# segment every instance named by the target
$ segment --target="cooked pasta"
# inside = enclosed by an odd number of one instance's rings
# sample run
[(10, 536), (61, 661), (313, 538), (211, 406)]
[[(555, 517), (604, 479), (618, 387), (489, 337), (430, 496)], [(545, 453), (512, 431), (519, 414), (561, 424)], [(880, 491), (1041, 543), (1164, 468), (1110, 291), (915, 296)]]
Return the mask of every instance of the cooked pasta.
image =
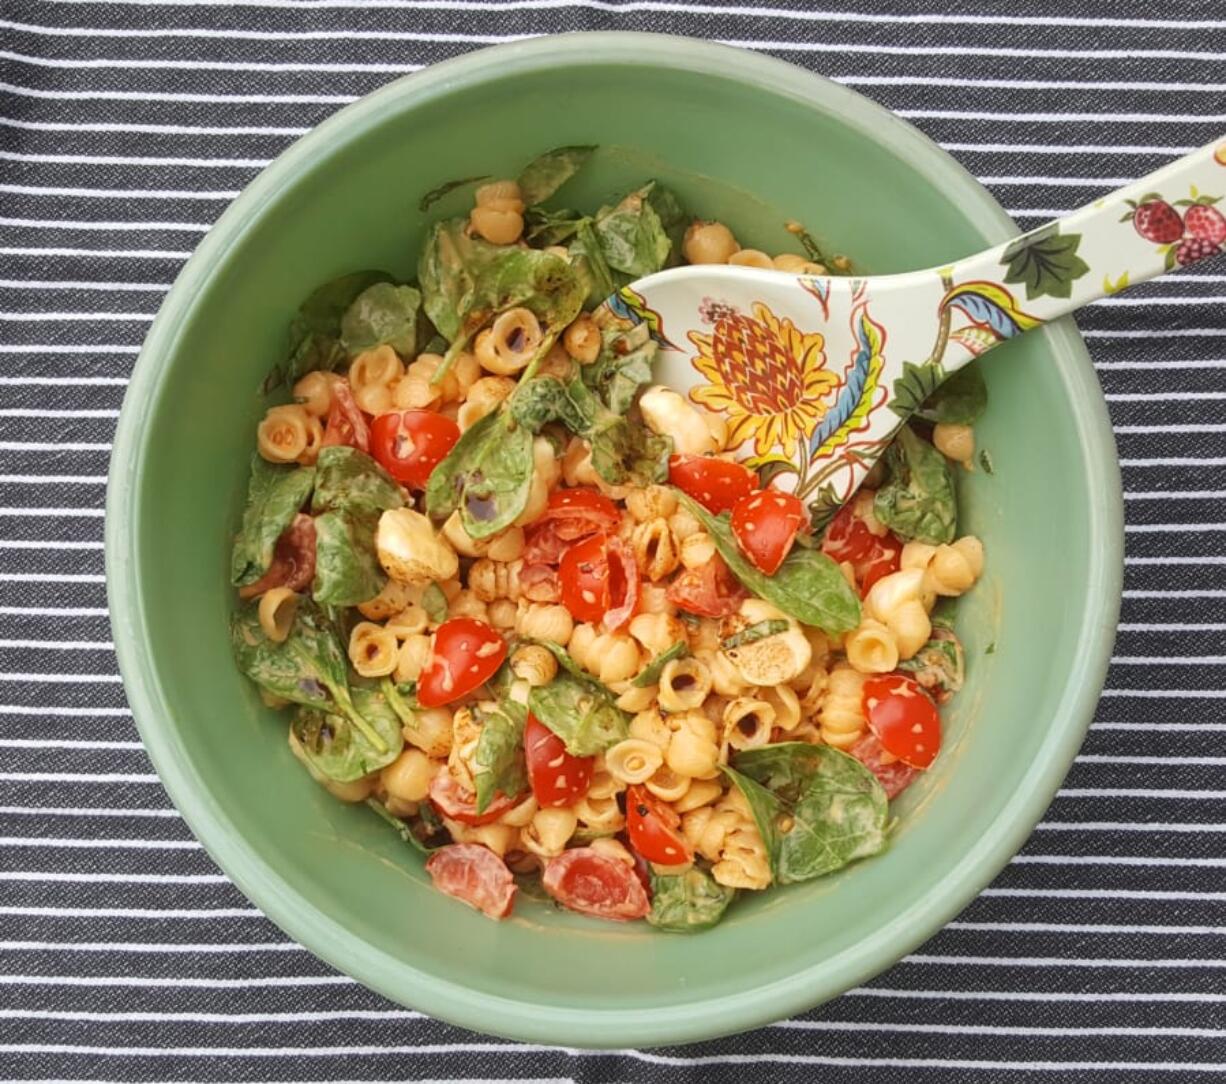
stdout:
[(392, 673), (396, 668), (399, 652), (399, 643), (394, 633), (380, 625), (370, 622), (359, 622), (352, 630), (349, 641), (349, 659), (355, 671), (363, 677), (381, 677)]
[(830, 672), (819, 710), (820, 731), (822, 740), (827, 744), (842, 749), (849, 748), (857, 742), (864, 731), (866, 724), (862, 703), (865, 676), (856, 670), (845, 666), (838, 666)]
[(670, 661), (664, 667), (660, 676), (658, 698), (660, 707), (667, 712), (682, 712), (702, 706), (712, 689), (712, 676), (709, 668), (701, 659), (694, 656)]
[(300, 595), (283, 586), (272, 588), (261, 595), (258, 605), (258, 614), (260, 626), (271, 641), (279, 644), (288, 638), (300, 600)]
[(769, 743), (776, 719), (775, 707), (765, 700), (748, 697), (742, 697), (729, 702), (722, 711), (724, 741), (732, 748), (737, 750), (755, 748)]
[(605, 768), (613, 778), (628, 785), (644, 783), (663, 765), (663, 752), (659, 746), (648, 740), (636, 738), (627, 738), (608, 749), (605, 754)]
[(663, 579), (675, 570), (679, 563), (679, 550), (665, 518), (660, 517), (640, 524), (633, 531), (631, 541), (635, 559), (641, 573), (653, 582)]

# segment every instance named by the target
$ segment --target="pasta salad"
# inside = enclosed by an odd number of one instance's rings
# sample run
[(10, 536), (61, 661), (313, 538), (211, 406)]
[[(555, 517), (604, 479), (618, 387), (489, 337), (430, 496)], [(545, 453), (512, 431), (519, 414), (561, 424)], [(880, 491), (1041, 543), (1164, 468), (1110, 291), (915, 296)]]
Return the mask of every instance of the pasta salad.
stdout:
[(556, 208), (555, 193), (585, 164), (593, 148), (567, 147), (536, 158), (517, 179), (481, 182), (469, 213), (431, 226), (412, 285), (377, 271), (351, 273), (316, 289), (292, 320), (288, 359), (267, 382), (290, 393), (263, 415), (230, 573), (240, 601), (230, 629), (236, 660), (270, 706), (287, 709), (289, 747), (310, 775), (340, 801), (365, 804), (421, 853), (435, 886), (495, 919), (509, 915), (520, 890), (584, 914), (688, 933), (715, 925), (738, 893), (817, 878), (887, 846), (889, 802), (935, 761), (941, 742), (940, 706), (962, 686), (965, 656), (952, 627), (949, 604), (979, 578), (985, 556), (977, 538), (958, 535), (954, 469), (974, 455), (971, 425), (985, 401), (974, 375), (933, 399), (898, 437), (863, 489), (828, 522), (733, 455), (726, 419), (651, 379), (656, 346), (645, 325), (629, 329), (590, 314), (617, 287), (673, 264), (730, 262), (817, 274), (846, 272), (847, 260), (825, 258), (803, 229), (792, 228), (806, 251), (774, 256), (741, 247), (725, 225), (691, 219), (672, 192), (653, 182), (590, 214)]

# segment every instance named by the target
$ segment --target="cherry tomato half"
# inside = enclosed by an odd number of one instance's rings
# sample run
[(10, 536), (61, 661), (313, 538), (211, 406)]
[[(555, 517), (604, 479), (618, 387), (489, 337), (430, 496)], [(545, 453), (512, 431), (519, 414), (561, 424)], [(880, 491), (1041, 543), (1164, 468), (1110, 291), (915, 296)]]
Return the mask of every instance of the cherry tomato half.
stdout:
[(712, 513), (717, 515), (732, 508), (737, 501), (758, 489), (758, 478), (754, 472), (741, 464), (718, 458), (694, 455), (672, 455), (669, 462), (669, 481)]
[(709, 617), (721, 617), (736, 612), (748, 593), (736, 579), (720, 556), (716, 553), (707, 563), (695, 569), (686, 569), (671, 582), (666, 591), (668, 601), (686, 612)]
[(433, 805), (443, 816), (466, 825), (480, 826), (492, 823), (513, 807), (519, 799), (517, 795), (508, 796), (497, 792), (488, 807), (481, 813), (476, 812), (476, 796), (458, 783), (447, 769), (435, 773), (429, 785), (429, 797)]
[(434, 851), (424, 866), (439, 890), (496, 919), (504, 918), (510, 913), (517, 890), (512, 873), (501, 858), (482, 845), (470, 843), (446, 845)]
[(563, 741), (533, 715), (528, 714), (523, 741), (528, 774), (532, 792), (538, 803), (542, 808), (563, 807), (573, 805), (587, 794), (594, 770), (595, 757), (577, 757), (567, 753)]
[(348, 445), (364, 452), (369, 451), (369, 431), (364, 415), (356, 404), (348, 380), (338, 379), (332, 384), (332, 396), (321, 446)]
[(864, 685), (862, 703), (869, 727), (886, 751), (913, 768), (927, 769), (939, 753), (941, 741), (940, 717), (936, 706), (915, 679), (908, 675), (896, 672), (868, 679)]
[(407, 410), (380, 414), (371, 424), (371, 454), (396, 481), (413, 488), (424, 488), (433, 469), (450, 451), (460, 437), (460, 430), (456, 422), (432, 411), (422, 410)]
[(879, 739), (873, 733), (867, 733), (846, 751), (859, 761), (875, 775), (884, 788), (887, 798), (891, 800), (903, 791), (921, 773), (885, 751)]
[(791, 548), (797, 534), (808, 518), (803, 503), (793, 495), (768, 488), (741, 498), (731, 509), (731, 528), (738, 546), (748, 559), (764, 574), (771, 575), (780, 567)]
[(559, 567), (562, 602), (577, 621), (602, 622), (609, 629), (617, 629), (626, 623), (634, 613), (638, 598), (638, 569), (631, 553), (620, 539), (601, 533), (588, 538), (569, 549), (563, 554)]
[(542, 872), (542, 885), (548, 894), (564, 906), (581, 913), (619, 921), (627, 921), (645, 917), (651, 910), (650, 898), (631, 864), (588, 847), (568, 849), (546, 862)]
[(526, 563), (556, 564), (572, 543), (597, 533), (610, 531), (615, 528), (620, 518), (618, 510), (612, 500), (594, 489), (578, 487), (554, 490), (550, 495), (546, 510), (528, 529), (523, 557)]
[(845, 504), (836, 514), (828, 525), (821, 547), (825, 553), (837, 562), (849, 561), (854, 562), (868, 558), (873, 551), (876, 538), (860, 518), (855, 515), (851, 504)]
[(626, 825), (631, 845), (636, 852), (648, 861), (664, 865), (678, 865), (693, 860), (693, 851), (677, 831), (681, 818), (671, 807), (661, 803), (643, 786), (633, 785), (628, 788), (626, 798)]
[(902, 543), (891, 531), (884, 536), (874, 539), (874, 546), (869, 556), (855, 563), (856, 572), (859, 578), (861, 597), (865, 597), (875, 582), (887, 575), (899, 570), (901, 561)]
[(445, 620), (436, 631), (432, 653), (418, 680), (417, 701), (424, 707), (440, 706), (462, 698), (476, 689), (497, 672), (507, 653), (507, 645), (501, 635), (485, 622), (470, 617), (458, 617)]

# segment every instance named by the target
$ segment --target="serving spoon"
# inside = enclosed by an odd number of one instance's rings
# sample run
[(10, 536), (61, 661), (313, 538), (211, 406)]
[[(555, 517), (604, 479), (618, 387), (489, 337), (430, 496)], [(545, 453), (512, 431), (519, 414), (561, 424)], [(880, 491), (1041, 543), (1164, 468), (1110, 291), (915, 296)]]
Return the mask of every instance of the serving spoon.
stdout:
[(1226, 218), (1216, 205), (1226, 193), (1226, 141), (1225, 137), (1061, 219), (949, 265), (901, 274), (864, 277), (799, 274), (729, 265), (693, 265), (663, 271), (636, 281), (606, 300), (597, 311), (598, 323), (654, 337), (661, 346), (656, 379), (727, 417), (730, 436), (728, 449), (754, 468), (770, 467), (774, 483), (797, 493), (819, 520), (850, 498), (899, 429), (941, 383), (972, 360), (1005, 341), (1103, 297), (1226, 250)]

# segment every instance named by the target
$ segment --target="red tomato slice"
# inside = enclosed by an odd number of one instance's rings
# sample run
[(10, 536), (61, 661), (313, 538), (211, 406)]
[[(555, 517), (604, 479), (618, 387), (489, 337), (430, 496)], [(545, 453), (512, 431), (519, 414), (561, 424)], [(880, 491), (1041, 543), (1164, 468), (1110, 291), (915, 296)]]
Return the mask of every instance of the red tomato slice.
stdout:
[(627, 921), (645, 917), (651, 910), (650, 900), (632, 865), (585, 846), (568, 850), (546, 862), (542, 874), (542, 885), (549, 895), (564, 906), (581, 913), (618, 921)]
[(915, 679), (898, 672), (868, 679), (864, 685), (862, 702), (869, 727), (878, 738), (885, 750), (913, 768), (927, 769), (939, 753), (941, 741), (940, 717), (936, 706)]
[(520, 569), (519, 582), (521, 595), (528, 601), (557, 603), (561, 597), (561, 592), (558, 569), (548, 564), (525, 562)]
[(272, 562), (263, 576), (253, 583), (240, 588), (238, 594), (241, 599), (254, 598), (275, 587), (285, 586), (294, 591), (301, 591), (312, 582), (315, 570), (316, 548), (316, 536), (313, 518), (300, 512), (277, 540)]
[(369, 450), (369, 430), (364, 416), (354, 400), (348, 380), (338, 379), (332, 385), (332, 397), (321, 446), (348, 445), (365, 452)]
[(648, 861), (664, 865), (678, 865), (693, 860), (693, 851), (676, 830), (680, 823), (680, 816), (669, 806), (660, 802), (644, 787), (632, 784), (627, 790), (626, 803), (626, 824), (631, 845), (636, 852)]
[(622, 627), (633, 615), (638, 604), (639, 578), (637, 564), (627, 546), (618, 538), (601, 533), (586, 539), (567, 550), (563, 556), (559, 568), (562, 602), (577, 621), (602, 622), (610, 631)]
[(620, 516), (612, 500), (595, 490), (587, 488), (555, 489), (550, 495), (546, 511), (529, 527), (523, 556), (526, 563), (556, 564), (572, 543), (596, 533), (611, 531), (618, 523)]
[(738, 500), (758, 490), (758, 478), (754, 472), (741, 464), (722, 459), (693, 455), (672, 455), (669, 462), (669, 481), (715, 515), (730, 509)]
[(494, 822), (516, 804), (519, 796), (508, 796), (498, 792), (484, 812), (476, 813), (476, 796), (461, 786), (446, 769), (436, 772), (430, 783), (429, 799), (443, 816), (466, 825), (479, 826)]
[(577, 757), (567, 753), (563, 741), (533, 715), (529, 713), (524, 732), (524, 749), (530, 785), (534, 796), (541, 807), (566, 807), (574, 804), (586, 795), (594, 772), (595, 757)]
[(900, 569), (902, 542), (891, 531), (881, 538), (874, 537), (874, 547), (868, 558), (856, 562), (855, 567), (860, 583), (860, 596), (864, 598), (876, 581)]
[(851, 504), (846, 504), (835, 515), (828, 526), (822, 542), (822, 550), (837, 562), (847, 561), (856, 562), (870, 557), (878, 540), (867, 527), (862, 520), (855, 516)]
[(419, 678), (417, 690), (417, 701), (424, 707), (437, 707), (457, 700), (476, 690), (497, 671), (507, 654), (507, 645), (501, 635), (485, 622), (470, 617), (459, 617), (444, 621), (436, 630), (432, 653)]
[(748, 593), (734, 576), (720, 556), (716, 553), (709, 562), (697, 569), (687, 569), (675, 578), (667, 588), (666, 597), (672, 604), (685, 611), (703, 616), (720, 617), (736, 612)]
[(738, 546), (748, 559), (764, 574), (771, 575), (780, 567), (791, 548), (798, 532), (808, 519), (803, 503), (794, 495), (768, 489), (743, 497), (733, 506), (731, 514), (731, 527)]
[(847, 751), (873, 773), (882, 784), (887, 796), (891, 800), (903, 791), (919, 774), (918, 770), (895, 758), (883, 762), (882, 757), (886, 754), (878, 738), (873, 733), (867, 733)]
[(609, 576), (610, 606), (603, 619), (604, 627), (610, 631), (616, 631), (628, 623), (636, 611), (639, 597), (639, 572), (637, 563), (631, 550), (620, 538), (614, 537), (608, 541), (607, 552)]
[(404, 485), (419, 489), (424, 488), (433, 469), (450, 451), (460, 438), (460, 429), (454, 421), (432, 411), (422, 410), (408, 410), (385, 413), (375, 418), (370, 429), (371, 453), (390, 475)]
[(510, 914), (517, 889), (511, 872), (501, 858), (484, 846), (470, 843), (446, 845), (433, 852), (425, 865), (437, 889), (461, 901), (492, 918), (501, 919)]

